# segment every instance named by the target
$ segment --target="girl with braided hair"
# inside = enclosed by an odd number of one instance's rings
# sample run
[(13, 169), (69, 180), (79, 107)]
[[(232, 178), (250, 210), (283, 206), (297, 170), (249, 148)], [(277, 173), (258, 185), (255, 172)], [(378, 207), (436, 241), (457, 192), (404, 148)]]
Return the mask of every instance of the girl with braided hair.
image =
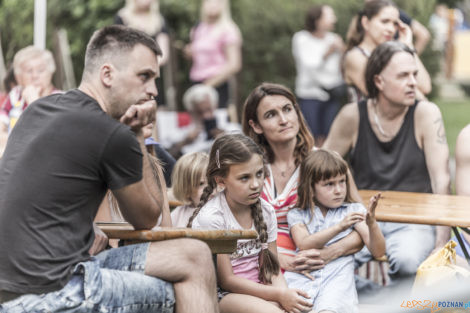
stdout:
[(219, 288), (218, 292), (220, 312), (295, 312), (309, 310), (311, 304), (303, 297), (308, 298), (307, 294), (297, 289), (289, 289), (280, 270), (276, 249), (277, 226), (275, 213), (271, 205), (260, 198), (265, 174), (265, 167), (262, 150), (254, 141), (245, 135), (232, 133), (221, 136), (216, 139), (211, 149), (207, 171), (207, 186), (204, 190), (199, 204), (193, 215), (189, 220), (188, 227), (207, 229), (256, 229), (259, 235), (257, 239), (245, 240), (239, 240), (237, 244), (237, 250), (230, 255), (217, 255), (217, 269)]

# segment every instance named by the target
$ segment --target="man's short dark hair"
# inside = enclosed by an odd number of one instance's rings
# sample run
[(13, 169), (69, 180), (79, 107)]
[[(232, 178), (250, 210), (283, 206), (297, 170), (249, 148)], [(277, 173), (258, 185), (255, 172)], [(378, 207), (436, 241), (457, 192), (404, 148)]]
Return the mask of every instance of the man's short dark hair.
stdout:
[(129, 53), (137, 45), (142, 45), (148, 48), (157, 56), (162, 55), (162, 51), (154, 39), (145, 33), (135, 29), (120, 25), (114, 25), (110, 26), (107, 26), (95, 32), (88, 43), (85, 56), (84, 72), (91, 72), (99, 68), (104, 59), (106, 60), (114, 56), (118, 56), (122, 53)]
[(410, 53), (413, 57), (415, 52), (405, 44), (398, 41), (388, 41), (377, 46), (369, 58), (367, 63), (365, 75), (365, 79), (367, 91), (370, 98), (377, 98), (379, 91), (375, 83), (374, 79), (376, 75), (380, 74), (390, 61), (394, 54), (401, 52), (405, 52)]

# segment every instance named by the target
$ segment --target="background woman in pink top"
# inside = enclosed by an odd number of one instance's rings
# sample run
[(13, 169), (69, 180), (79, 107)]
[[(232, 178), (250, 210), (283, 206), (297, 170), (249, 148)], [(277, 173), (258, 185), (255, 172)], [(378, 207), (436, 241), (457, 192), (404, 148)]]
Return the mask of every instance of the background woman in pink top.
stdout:
[(242, 121), (244, 133), (250, 137), (263, 148), (268, 161), (267, 172), (261, 197), (272, 205), (275, 209), (278, 225), (277, 243), (281, 268), (290, 271), (314, 270), (323, 267), (326, 263), (343, 255), (348, 255), (359, 251), (362, 246), (362, 241), (357, 233), (353, 232), (342, 240), (323, 249), (304, 250), (296, 254), (296, 247), (289, 233), (287, 221), (287, 212), (294, 207), (297, 200), (297, 190), (300, 164), (314, 147), (314, 140), (307, 127), (294, 94), (286, 87), (282, 85), (269, 83), (263, 83), (254, 89), (248, 97), (244, 105)]
[(241, 48), (242, 40), (240, 30), (231, 18), (229, 0), (203, 0), (201, 10), (201, 21), (191, 31), (191, 43), (186, 47), (185, 52), (192, 60), (192, 66), (190, 72), (190, 79), (192, 83), (202, 83), (215, 87), (219, 95), (219, 108), (227, 108), (229, 96), (228, 80), (241, 69)]

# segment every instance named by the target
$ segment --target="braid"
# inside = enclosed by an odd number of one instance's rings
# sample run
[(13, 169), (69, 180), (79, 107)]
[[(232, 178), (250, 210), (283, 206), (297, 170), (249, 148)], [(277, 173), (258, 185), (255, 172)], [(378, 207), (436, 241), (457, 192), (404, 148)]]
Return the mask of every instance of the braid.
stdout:
[(260, 201), (258, 201), (252, 205), (251, 208), (252, 217), (254, 221), (255, 227), (259, 235), (259, 238), (262, 243), (266, 243), (267, 241), (267, 226), (264, 220), (262, 213), (261, 205)]
[[(272, 284), (272, 276), (279, 274), (280, 266), (278, 260), (274, 254), (270, 250), (266, 248), (262, 248), (259, 255), (259, 279), (262, 283), (267, 284)], [(267, 227), (263, 217), (261, 203), (259, 199), (256, 203), (251, 206), (252, 217), (254, 221), (255, 227), (259, 235), (259, 239), (263, 244), (267, 243), (268, 238)]]
[(207, 203), (215, 188), (214, 183), (209, 183), (204, 189), (200, 199), (200, 201), (196, 209), (193, 213), (193, 214), (190, 218), (187, 225), (187, 229), (192, 227), (192, 223), (194, 219), (198, 214), (203, 206)]

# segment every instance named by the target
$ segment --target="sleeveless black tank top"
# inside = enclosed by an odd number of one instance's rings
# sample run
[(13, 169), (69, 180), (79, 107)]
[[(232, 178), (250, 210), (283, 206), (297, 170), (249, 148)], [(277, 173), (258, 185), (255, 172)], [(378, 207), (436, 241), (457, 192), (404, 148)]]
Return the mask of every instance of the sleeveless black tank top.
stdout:
[(373, 131), (368, 116), (367, 101), (363, 100), (358, 105), (360, 119), (358, 137), (355, 146), (351, 151), (349, 157), (351, 167), (356, 184), (359, 189), (366, 189), (387, 190), (432, 193), (431, 180), (426, 165), (424, 153), (419, 147), (416, 141), (414, 129), (414, 115), (418, 102), (411, 106), (405, 116), (404, 121), (397, 135), (391, 140), (387, 142), (383, 142), (379, 140)]

